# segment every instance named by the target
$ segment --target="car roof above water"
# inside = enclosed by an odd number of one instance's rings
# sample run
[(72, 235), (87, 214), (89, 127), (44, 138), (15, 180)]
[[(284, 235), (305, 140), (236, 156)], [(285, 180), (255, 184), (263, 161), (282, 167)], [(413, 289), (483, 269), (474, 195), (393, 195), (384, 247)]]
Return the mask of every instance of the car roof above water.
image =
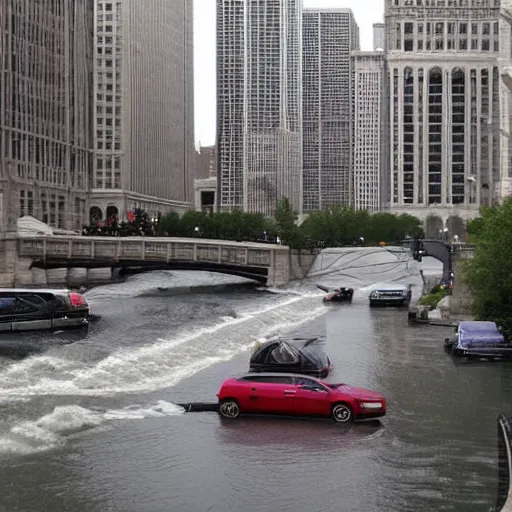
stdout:
[(30, 288), (0, 288), (0, 293), (42, 293), (63, 294), (67, 294), (71, 292), (69, 289), (63, 288), (59, 289), (45, 288), (34, 289)]
[(496, 323), (491, 321), (461, 321), (459, 324), (459, 331), (462, 333), (493, 333), (498, 332), (498, 329)]
[(319, 380), (314, 377), (297, 373), (271, 372), (251, 372), (244, 374), (237, 377), (232, 377), (237, 380), (241, 380), (247, 377), (289, 377), (306, 378), (310, 378), (314, 380)]

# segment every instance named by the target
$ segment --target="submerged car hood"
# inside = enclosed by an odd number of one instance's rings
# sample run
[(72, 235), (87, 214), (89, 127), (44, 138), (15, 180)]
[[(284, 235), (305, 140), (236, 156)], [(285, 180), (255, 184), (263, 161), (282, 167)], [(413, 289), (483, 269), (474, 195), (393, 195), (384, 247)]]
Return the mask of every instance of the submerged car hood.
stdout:
[(371, 290), (372, 292), (377, 291), (385, 292), (388, 291), (404, 291), (404, 292), (408, 291), (409, 287), (406, 285), (398, 283), (382, 283), (380, 284), (374, 285)]
[(384, 400), (385, 399), (383, 395), (374, 391), (363, 388), (356, 387), (345, 384), (336, 384), (333, 390), (358, 399)]

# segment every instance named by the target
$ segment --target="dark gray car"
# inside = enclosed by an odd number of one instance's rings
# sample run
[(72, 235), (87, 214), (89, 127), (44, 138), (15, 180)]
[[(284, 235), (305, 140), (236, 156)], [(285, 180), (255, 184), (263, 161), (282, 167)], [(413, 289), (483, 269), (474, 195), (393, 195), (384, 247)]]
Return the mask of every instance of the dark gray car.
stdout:
[(409, 283), (408, 285), (393, 283), (388, 284), (383, 284), (374, 287), (369, 295), (370, 307), (376, 307), (380, 306), (389, 307), (408, 307), (412, 296), (412, 287)]
[(65, 289), (58, 290), (50, 289), (0, 289), (0, 332), (25, 331), (42, 331), (46, 330), (82, 327), (89, 324), (90, 307), (82, 294)]

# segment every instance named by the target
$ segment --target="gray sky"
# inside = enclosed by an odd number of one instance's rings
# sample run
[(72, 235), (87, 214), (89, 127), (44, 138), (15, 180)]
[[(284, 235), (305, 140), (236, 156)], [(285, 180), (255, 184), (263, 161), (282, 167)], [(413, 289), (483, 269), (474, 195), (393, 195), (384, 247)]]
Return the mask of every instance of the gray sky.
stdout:
[[(216, 95), (215, 30), (216, 0), (194, 0), (195, 91), (195, 139), (197, 145), (209, 145), (215, 143)], [(360, 29), (361, 46), (362, 50), (372, 50), (372, 23), (383, 22), (384, 0), (304, 0), (304, 7), (347, 7), (352, 9)]]

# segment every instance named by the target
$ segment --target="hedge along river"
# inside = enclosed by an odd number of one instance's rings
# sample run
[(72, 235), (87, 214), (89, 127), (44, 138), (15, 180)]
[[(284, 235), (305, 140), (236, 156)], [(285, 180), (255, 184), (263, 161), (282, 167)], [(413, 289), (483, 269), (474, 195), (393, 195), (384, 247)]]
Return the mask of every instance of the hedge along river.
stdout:
[[(331, 511), (486, 510), (493, 501), (496, 485), (496, 417), (512, 399), (512, 373), (508, 364), (455, 366), (442, 349), (446, 328), (408, 326), (405, 310), (369, 310), (367, 296), (378, 264), (382, 279), (413, 282), (416, 297), (421, 283), (415, 268), (383, 262), (371, 255), (336, 267), (332, 272), (281, 290), (265, 291), (236, 278), (200, 273), (155, 273), (131, 277), (126, 283), (96, 288), (86, 294), (100, 320), (92, 326), (86, 339), (55, 345), (53, 338), (44, 340), (49, 350), (20, 360), (2, 359), (0, 371), (0, 472), (1, 510), (90, 512), (112, 510), (151, 512), (173, 510), (186, 511)], [(256, 340), (274, 333), (320, 337), (335, 367), (330, 379), (381, 390), (388, 398), (389, 412), (380, 425), (369, 423), (340, 428), (329, 421), (270, 418), (244, 418), (232, 423), (222, 421), (215, 413), (184, 414), (174, 402), (213, 400), (223, 378), (246, 370), (250, 349)], [(316, 283), (355, 286), (353, 304), (323, 305)], [(194, 284), (230, 284), (224, 291), (175, 294), (171, 288)]]

